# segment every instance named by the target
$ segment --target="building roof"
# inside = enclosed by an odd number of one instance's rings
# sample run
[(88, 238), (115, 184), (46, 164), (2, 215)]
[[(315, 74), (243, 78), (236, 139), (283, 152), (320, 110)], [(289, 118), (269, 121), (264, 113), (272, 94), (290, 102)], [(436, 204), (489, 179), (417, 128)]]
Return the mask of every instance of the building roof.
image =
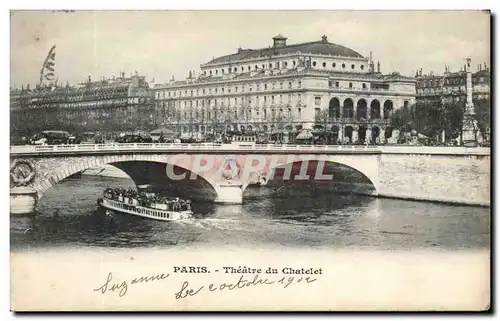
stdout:
[(215, 58), (206, 63), (209, 64), (228, 63), (231, 61), (235, 61), (263, 57), (271, 55), (280, 55), (291, 54), (299, 52), (309, 54), (316, 54), (329, 55), (353, 58), (364, 58), (361, 54), (347, 47), (322, 40), (318, 41), (295, 44), (279, 47), (275, 47), (255, 49), (240, 49), (235, 53)]

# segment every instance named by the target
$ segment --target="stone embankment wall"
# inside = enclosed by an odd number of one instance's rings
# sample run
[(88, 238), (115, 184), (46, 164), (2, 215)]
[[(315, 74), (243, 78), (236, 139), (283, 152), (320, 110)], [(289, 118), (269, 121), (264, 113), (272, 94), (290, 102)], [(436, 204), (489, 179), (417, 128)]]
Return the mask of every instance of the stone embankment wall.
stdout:
[(417, 200), (446, 202), (462, 204), (490, 206), (490, 158), (489, 151), (483, 151), (477, 150), (473, 152), (454, 151), (453, 149), (429, 150), (421, 149), (412, 151), (410, 147), (409, 151), (386, 149), (380, 157), (379, 172), (379, 186), (378, 195), (381, 196)]

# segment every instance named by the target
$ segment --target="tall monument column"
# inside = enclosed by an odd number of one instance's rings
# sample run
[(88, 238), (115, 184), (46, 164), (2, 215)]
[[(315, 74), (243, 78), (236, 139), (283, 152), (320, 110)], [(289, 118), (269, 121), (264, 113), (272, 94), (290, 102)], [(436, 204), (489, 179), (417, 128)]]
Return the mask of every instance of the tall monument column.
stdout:
[(477, 143), (477, 139), (476, 135), (477, 131), (477, 123), (475, 119), (475, 114), (474, 107), (472, 99), (472, 74), (470, 68), (471, 59), (467, 57), (466, 70), (466, 101), (465, 110), (463, 118), (462, 133), (462, 144), (471, 143)]

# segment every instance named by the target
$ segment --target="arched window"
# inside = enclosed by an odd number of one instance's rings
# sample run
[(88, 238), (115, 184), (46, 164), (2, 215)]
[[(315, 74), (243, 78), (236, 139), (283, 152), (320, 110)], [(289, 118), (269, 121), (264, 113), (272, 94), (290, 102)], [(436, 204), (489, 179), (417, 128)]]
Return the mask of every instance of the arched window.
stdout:
[(344, 62), (342, 65), (342, 68), (346, 68), (344, 67), (346, 66)]
[(322, 66), (325, 68), (326, 68), (326, 62), (323, 62)]

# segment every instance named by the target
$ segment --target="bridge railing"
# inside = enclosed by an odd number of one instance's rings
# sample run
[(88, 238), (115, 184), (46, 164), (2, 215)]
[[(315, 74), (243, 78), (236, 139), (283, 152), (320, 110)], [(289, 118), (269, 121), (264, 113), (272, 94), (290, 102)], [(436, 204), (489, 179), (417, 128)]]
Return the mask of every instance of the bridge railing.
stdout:
[(36, 145), (10, 146), (10, 154), (49, 153), (87, 152), (102, 151), (127, 151), (150, 150), (218, 150), (225, 151), (248, 150), (256, 151), (263, 150), (300, 151), (304, 152), (311, 151), (380, 151), (380, 147), (374, 146), (350, 145), (295, 145), (259, 144), (240, 144), (196, 143), (191, 144), (177, 143), (109, 143), (105, 144), (88, 144), (66, 145)]

